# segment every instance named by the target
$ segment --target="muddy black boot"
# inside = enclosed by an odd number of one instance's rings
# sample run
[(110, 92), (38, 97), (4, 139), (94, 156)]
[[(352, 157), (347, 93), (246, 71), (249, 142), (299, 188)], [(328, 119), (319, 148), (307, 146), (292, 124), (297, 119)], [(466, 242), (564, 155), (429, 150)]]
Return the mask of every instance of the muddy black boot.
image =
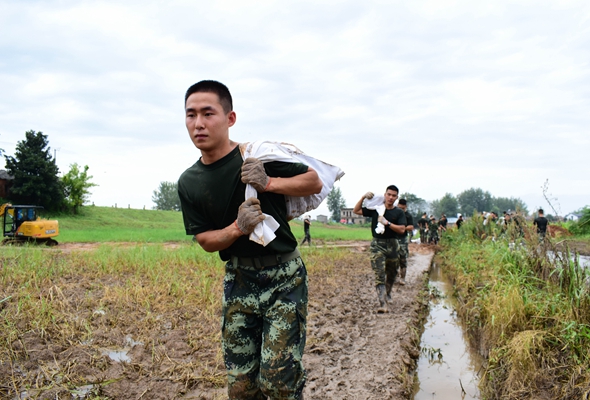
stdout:
[(407, 283), (405, 282), (406, 272), (407, 268), (402, 268), (400, 270), (400, 274), (399, 283), (400, 285), (404, 285)]
[(393, 286), (391, 283), (387, 282), (386, 282), (385, 286), (386, 290), (386, 302), (389, 303), (391, 302), (391, 291)]
[(378, 309), (377, 310), (378, 313), (384, 313), (388, 311), (386, 303), (386, 294), (385, 285), (381, 284), (377, 286), (377, 289), (378, 297), (380, 305)]

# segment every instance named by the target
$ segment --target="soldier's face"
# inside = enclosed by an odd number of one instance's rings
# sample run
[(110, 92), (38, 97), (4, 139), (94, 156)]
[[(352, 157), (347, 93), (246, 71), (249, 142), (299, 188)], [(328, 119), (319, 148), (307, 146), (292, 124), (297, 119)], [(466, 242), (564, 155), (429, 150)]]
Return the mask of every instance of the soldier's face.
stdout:
[(398, 196), (398, 192), (393, 190), (388, 189), (385, 194), (385, 204), (392, 207), (396, 199), (397, 201)]

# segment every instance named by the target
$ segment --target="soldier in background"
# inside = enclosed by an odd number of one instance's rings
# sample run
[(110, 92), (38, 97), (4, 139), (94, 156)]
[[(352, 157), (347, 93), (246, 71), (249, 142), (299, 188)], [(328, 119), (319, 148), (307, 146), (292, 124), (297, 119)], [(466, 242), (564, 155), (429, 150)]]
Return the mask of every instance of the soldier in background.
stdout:
[(445, 214), (443, 213), (439, 221), (440, 231), (442, 232), (446, 232), (447, 228), (447, 225), (448, 221)]
[(418, 224), (420, 236), (420, 243), (425, 245), (428, 241), (427, 235), (429, 220), (428, 220), (426, 212), (422, 213), (422, 217), (418, 220)]
[(414, 229), (413, 222), (413, 218), (407, 210), (407, 199), (400, 199), (397, 207), (404, 211), (406, 218), (406, 226), (404, 236), (397, 239), (400, 245), (400, 249), (399, 253), (400, 261), (399, 284), (404, 285), (406, 284), (405, 280), (408, 263), (407, 260), (409, 256), (408, 237)]
[(305, 236), (303, 240), (300, 245), (302, 245), (307, 241), (309, 246), (311, 246), (310, 228), (311, 222), (311, 217), (310, 215), (306, 215), (304, 219), (304, 234)]
[(372, 201), (379, 204), (373, 204), (369, 201), (375, 197), (373, 192), (368, 192), (359, 199), (352, 211), (356, 214), (371, 218), (371, 230), (373, 239), (370, 245), (370, 254), (371, 266), (375, 275), (375, 284), (379, 302), (378, 313), (388, 312), (386, 305), (389, 301), (390, 291), (395, 281), (399, 265), (399, 243), (397, 239), (405, 234), (406, 219), (403, 211), (393, 205), (398, 197), (399, 189), (394, 185), (390, 185), (383, 196), (377, 197)]
[(544, 210), (539, 208), (538, 213), (538, 217), (534, 219), (533, 223), (537, 228), (537, 232), (539, 239), (540, 242), (544, 240), (545, 239), (548, 222), (547, 218), (544, 217)]
[(431, 217), (428, 227), (428, 243), (431, 244), (438, 244), (439, 238), (438, 232), (439, 228), (439, 224), (437, 223), (436, 219), (432, 214)]
[(460, 213), (459, 216), (456, 222), (456, 225), (458, 229), (460, 229), (462, 224), (464, 223), (464, 220), (462, 215)]

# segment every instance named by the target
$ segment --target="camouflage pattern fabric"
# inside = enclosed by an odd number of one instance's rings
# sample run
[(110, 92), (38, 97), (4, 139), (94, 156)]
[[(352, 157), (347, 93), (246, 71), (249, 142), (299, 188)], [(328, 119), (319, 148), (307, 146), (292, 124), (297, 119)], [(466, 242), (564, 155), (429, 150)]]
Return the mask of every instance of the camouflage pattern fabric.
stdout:
[(375, 286), (388, 283), (388, 284), (392, 285), (395, 281), (399, 264), (399, 242), (395, 239), (376, 239), (374, 238), (371, 243), (370, 248), (370, 254), (371, 266), (375, 275)]
[(408, 241), (407, 236), (402, 238), (397, 239), (399, 244), (399, 264), (400, 268), (407, 268), (407, 259), (409, 255)]
[(302, 358), (306, 340), (306, 330), (308, 291), (307, 271), (301, 257), (270, 267), (261, 268), (233, 265), (232, 261), (227, 262), (224, 284), (222, 327), (222, 348), (228, 376), (228, 399), (276, 399), (301, 399), (306, 377), (306, 373), (302, 363)]
[(427, 243), (427, 229), (425, 228), (421, 228), (419, 229), (420, 235), (420, 243)]
[(429, 223), (429, 231), (428, 235), (429, 239), (429, 243), (437, 243), (439, 238), (438, 235), (438, 224), (436, 223), (431, 223), (433, 222)]

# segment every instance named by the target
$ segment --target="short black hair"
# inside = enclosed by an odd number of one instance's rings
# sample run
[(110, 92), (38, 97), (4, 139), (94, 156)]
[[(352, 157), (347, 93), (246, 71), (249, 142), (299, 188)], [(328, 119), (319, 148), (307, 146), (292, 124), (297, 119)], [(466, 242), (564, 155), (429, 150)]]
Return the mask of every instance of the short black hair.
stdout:
[(393, 185), (389, 185), (386, 190), (386, 191), (389, 190), (396, 191), (399, 195), (399, 188), (398, 190), (397, 186)]
[(400, 199), (398, 203), (398, 204), (403, 205), (407, 205), (407, 203), (406, 199)]
[(220, 103), (223, 109), (226, 114), (233, 110), (233, 102), (232, 97), (228, 88), (223, 84), (217, 81), (211, 80), (203, 80), (197, 83), (196, 83), (189, 87), (185, 95), (185, 105), (188, 98), (192, 94), (200, 92), (213, 93), (217, 95)]
[(544, 214), (544, 210), (543, 209), (539, 209), (538, 212), (542, 214)]

